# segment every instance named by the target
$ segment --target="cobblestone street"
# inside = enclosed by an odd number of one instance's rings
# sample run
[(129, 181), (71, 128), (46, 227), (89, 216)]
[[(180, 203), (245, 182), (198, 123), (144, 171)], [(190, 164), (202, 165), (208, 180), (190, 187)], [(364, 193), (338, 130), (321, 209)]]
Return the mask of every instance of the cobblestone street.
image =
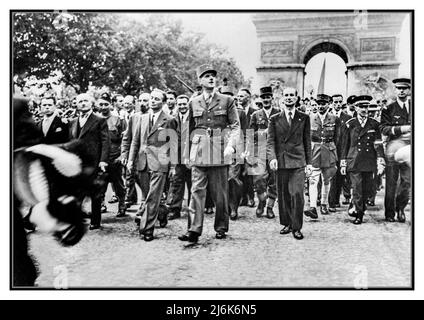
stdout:
[(103, 215), (103, 229), (88, 232), (79, 244), (71, 248), (62, 248), (48, 236), (37, 234), (30, 235), (32, 253), (37, 257), (41, 273), (37, 281), (39, 287), (54, 287), (65, 275), (68, 287), (174, 287), (178, 288), (187, 287), (340, 287), (411, 287), (411, 223), (410, 210), (408, 205), (406, 223), (385, 223), (382, 207), (383, 198), (381, 194), (377, 197), (376, 206), (369, 209), (362, 225), (358, 226), (352, 224), (344, 206), (337, 212), (313, 221), (305, 217), (303, 231), (305, 239), (297, 242), (291, 235), (283, 236), (279, 234), (281, 228), (277, 217), (271, 220), (255, 217), (255, 208), (241, 207), (238, 221), (230, 221), (230, 230), (226, 240), (216, 240), (213, 228), (213, 216), (206, 216), (204, 231), (197, 246), (184, 249), (184, 243), (176, 238), (186, 230), (187, 216), (169, 222), (167, 228), (155, 230), (155, 240), (148, 244), (139, 238), (134, 219), (136, 206), (132, 207), (125, 218), (115, 218), (116, 204), (109, 206), (109, 212)]

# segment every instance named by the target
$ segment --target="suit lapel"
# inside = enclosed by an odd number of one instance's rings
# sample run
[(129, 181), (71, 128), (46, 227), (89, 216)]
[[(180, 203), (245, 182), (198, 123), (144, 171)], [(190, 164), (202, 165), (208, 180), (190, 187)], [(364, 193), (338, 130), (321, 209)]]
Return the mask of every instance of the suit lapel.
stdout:
[[(80, 138), (94, 125), (95, 121), (95, 115), (92, 113), (88, 118), (85, 124), (81, 129), (81, 131), (79, 137)], [(79, 121), (79, 119), (76, 120)]]
[(51, 123), (49, 128), (46, 134), (46, 137), (52, 134), (54, 131), (58, 126), (58, 121), (60, 121), (58, 117), (55, 116), (52, 122)]
[[(295, 131), (299, 125), (301, 121), (300, 121), (301, 119), (298, 112), (295, 109), (291, 125), (287, 136), (286, 140), (291, 137), (291, 136)], [(287, 118), (286, 121), (287, 123)], [(287, 124), (288, 126), (288, 123)]]
[[(150, 136), (167, 120), (166, 117), (165, 113), (162, 111), (159, 116), (159, 117), (155, 123), (154, 124), (149, 133), (149, 137)], [(150, 122), (150, 118), (149, 116), (149, 120)]]
[(279, 116), (278, 123), (279, 121), (278, 125), (282, 128), (284, 139), (284, 141), (287, 141), (289, 133), (289, 125), (287, 121), (286, 116), (284, 111), (281, 111)]

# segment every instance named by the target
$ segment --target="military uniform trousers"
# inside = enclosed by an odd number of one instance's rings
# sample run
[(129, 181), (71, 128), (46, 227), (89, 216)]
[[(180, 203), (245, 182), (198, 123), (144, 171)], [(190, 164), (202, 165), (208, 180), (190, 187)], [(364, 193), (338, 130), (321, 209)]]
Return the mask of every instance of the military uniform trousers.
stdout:
[[(395, 210), (403, 210), (406, 206), (408, 204), (411, 181), (411, 174), (410, 167), (406, 164), (400, 164), (389, 161), (385, 169), (386, 176), (385, 197), (385, 218), (395, 218)], [(400, 180), (398, 183), (398, 178)]]
[(275, 173), (274, 171), (270, 170), (269, 165), (268, 163), (266, 169), (265, 173), (258, 175), (252, 175), (254, 186), (258, 195), (260, 194), (267, 193), (267, 198), (275, 200), (277, 197), (277, 191)]
[(301, 230), (303, 225), (304, 193), (303, 195), (305, 175), (305, 170), (303, 166), (302, 168), (288, 169), (278, 169), (276, 174), (278, 201), (280, 224), (286, 226), (290, 226), (295, 231)]
[(342, 193), (345, 199), (350, 199), (351, 197), (351, 186), (350, 179), (348, 175), (342, 175), (340, 172), (340, 167), (338, 167), (336, 173), (333, 178), (331, 182), (329, 198), (329, 203), (330, 207), (335, 207), (335, 205), (340, 204), (340, 196)]
[(204, 212), (206, 197), (206, 191), (209, 190), (211, 198), (216, 208), (214, 228), (216, 232), (227, 232), (229, 227), (228, 174), (228, 166), (203, 167), (197, 166), (192, 166), (192, 182), (190, 208), (192, 209), (189, 215), (189, 231), (195, 232), (201, 235), (203, 228)]
[(309, 187), (310, 207), (317, 208), (318, 191), (318, 187), (320, 179), (322, 179), (321, 196), (321, 205), (328, 205), (328, 200), (331, 182), (332, 179), (335, 175), (337, 170), (336, 166), (333, 167), (321, 168), (312, 167), (312, 172), (309, 178)]
[[(124, 181), (122, 175), (122, 164), (118, 159), (108, 164), (107, 171), (108, 175), (107, 182), (110, 182), (115, 193), (118, 198), (118, 205), (119, 211), (124, 210), (124, 212), (126, 208), (125, 201), (125, 192)], [(106, 182), (102, 191), (102, 198), (104, 198), (104, 195), (107, 189), (107, 184)]]
[(170, 183), (169, 194), (167, 200), (167, 205), (170, 211), (177, 212), (181, 212), (182, 204), (184, 199), (185, 187), (187, 184), (188, 196), (188, 204), (190, 201), (191, 179), (191, 169), (187, 168), (186, 166), (178, 163), (175, 167), (175, 173), (170, 179)]
[(229, 194), (229, 205), (231, 210), (237, 212), (241, 199), (243, 195), (244, 185), (242, 179), (243, 165), (239, 163), (237, 164), (233, 164), (229, 166), (228, 182)]
[(373, 172), (368, 172), (350, 171), (349, 174), (352, 185), (352, 201), (358, 218), (362, 218), (366, 209), (366, 203), (372, 191), (373, 181)]
[(156, 222), (158, 217), (159, 207), (168, 174), (168, 172), (161, 172), (152, 171), (150, 174), (150, 179), (149, 190), (144, 205), (145, 209), (143, 213), (140, 218), (140, 223), (139, 230), (140, 234), (153, 234), (154, 228)]

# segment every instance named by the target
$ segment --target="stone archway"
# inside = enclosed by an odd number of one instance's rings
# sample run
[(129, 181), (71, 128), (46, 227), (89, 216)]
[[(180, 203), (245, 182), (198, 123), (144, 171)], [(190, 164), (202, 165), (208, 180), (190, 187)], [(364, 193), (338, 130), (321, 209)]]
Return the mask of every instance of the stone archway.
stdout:
[(271, 79), (281, 79), (283, 85), (296, 87), (299, 92), (303, 93), (305, 61), (321, 50), (332, 50), (346, 62), (347, 72), (347, 95), (356, 94), (378, 92), (384, 91), (384, 95), (390, 95), (392, 91), (392, 86), (386, 84), (392, 79), (398, 76), (400, 31), (401, 25), (407, 14), (402, 12), (288, 12), (284, 13), (261, 13), (253, 15), (253, 21), (255, 25), (259, 44), (259, 64), (257, 68), (258, 87), (268, 84)]

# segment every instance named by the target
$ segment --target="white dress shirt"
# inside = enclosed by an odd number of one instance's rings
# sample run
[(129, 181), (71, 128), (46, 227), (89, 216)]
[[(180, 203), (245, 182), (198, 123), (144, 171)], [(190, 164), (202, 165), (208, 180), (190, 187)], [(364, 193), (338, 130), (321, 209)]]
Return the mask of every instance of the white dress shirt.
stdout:
[(45, 116), (42, 123), (42, 128), (44, 136), (46, 136), (53, 121), (55, 117), (55, 113), (54, 113), (50, 116)]
[(88, 118), (93, 112), (91, 109), (89, 112), (88, 112), (84, 115), (80, 115), (79, 120), (80, 127), (82, 128), (85, 124)]

